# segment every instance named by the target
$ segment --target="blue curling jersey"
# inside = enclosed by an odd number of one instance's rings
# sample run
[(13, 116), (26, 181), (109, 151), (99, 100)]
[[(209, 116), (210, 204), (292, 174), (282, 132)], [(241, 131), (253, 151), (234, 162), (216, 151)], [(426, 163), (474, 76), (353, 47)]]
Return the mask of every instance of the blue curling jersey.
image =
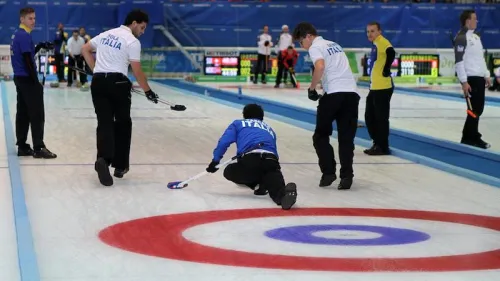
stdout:
[(259, 143), (263, 145), (257, 149), (265, 150), (272, 153), (278, 157), (276, 141), (276, 135), (272, 128), (266, 122), (256, 119), (239, 119), (233, 121), (227, 128), (219, 140), (218, 144), (213, 153), (213, 160), (220, 161), (231, 144), (235, 142), (237, 146), (237, 154), (246, 153), (256, 148)]

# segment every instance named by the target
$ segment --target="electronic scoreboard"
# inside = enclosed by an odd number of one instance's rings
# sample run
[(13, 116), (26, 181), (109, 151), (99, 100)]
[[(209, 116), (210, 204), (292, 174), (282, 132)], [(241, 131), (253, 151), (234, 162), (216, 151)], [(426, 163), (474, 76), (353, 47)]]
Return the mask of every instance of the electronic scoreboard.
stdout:
[[(257, 65), (257, 61), (258, 53), (245, 53), (241, 52), (240, 55), (240, 76), (253, 76), (254, 72)], [(268, 56), (267, 69), (266, 73), (272, 76), (276, 76), (278, 71), (278, 59), (274, 56)]]
[(205, 75), (230, 76), (240, 76), (240, 60), (238, 51), (206, 51), (204, 56), (204, 60), (203, 65)]
[(400, 77), (439, 77), (439, 54), (400, 54)]
[(490, 60), (491, 69), (495, 77), (500, 77), (500, 53), (493, 53), (495, 54), (491, 54), (490, 56), (491, 62)]

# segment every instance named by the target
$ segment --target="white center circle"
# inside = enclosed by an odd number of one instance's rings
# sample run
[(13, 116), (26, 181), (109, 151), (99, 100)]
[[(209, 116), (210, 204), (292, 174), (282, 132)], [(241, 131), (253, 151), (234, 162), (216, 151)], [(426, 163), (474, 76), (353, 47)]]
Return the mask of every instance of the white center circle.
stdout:
[(327, 230), (323, 231), (316, 231), (310, 234), (313, 236), (322, 238), (335, 239), (374, 239), (382, 237), (382, 235), (378, 233), (374, 232), (366, 231), (341, 230), (340, 230)]
[[(182, 234), (185, 238), (199, 244), (218, 248), (248, 252), (279, 255), (318, 257), (347, 258), (417, 258), (437, 256), (447, 256), (476, 253), (500, 249), (500, 232), (495, 230), (457, 223), (397, 218), (337, 216), (291, 216), (289, 217), (269, 217), (231, 220), (198, 225), (185, 230)], [(412, 230), (427, 233), (431, 237), (427, 240), (416, 243), (388, 245), (364, 245), (320, 244), (300, 243), (271, 238), (265, 235), (267, 231), (276, 229), (303, 225), (360, 225), (398, 228)], [(382, 235), (370, 231), (350, 230), (340, 230), (326, 230), (316, 231), (311, 234), (329, 239), (340, 239), (348, 241), (354, 239), (376, 239)]]

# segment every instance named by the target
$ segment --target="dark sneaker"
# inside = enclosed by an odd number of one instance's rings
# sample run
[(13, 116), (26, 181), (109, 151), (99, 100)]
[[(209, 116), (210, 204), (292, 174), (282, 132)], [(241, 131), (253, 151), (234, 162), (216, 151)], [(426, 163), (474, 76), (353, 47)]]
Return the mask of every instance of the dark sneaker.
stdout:
[(27, 147), (18, 147), (18, 150), (17, 155), (20, 156), (33, 156), (34, 152), (33, 149), (29, 146), (25, 146)]
[(296, 184), (294, 183), (288, 183), (285, 187), (285, 193), (282, 199), (281, 200), (281, 206), (283, 210), (289, 210), (296, 202), (297, 197), (297, 193)]
[(347, 190), (351, 188), (353, 181), (353, 179), (351, 178), (342, 178), (338, 186), (338, 190)]
[(382, 148), (378, 146), (375, 146), (369, 149), (364, 151), (365, 154), (373, 156), (386, 155), (390, 155), (390, 151), (389, 148)]
[(123, 178), (123, 176), (129, 171), (128, 167), (127, 169), (120, 169), (116, 168), (114, 172), (114, 176), (118, 178)]
[(268, 194), (268, 190), (265, 189), (260, 187), (259, 185), (259, 188), (255, 189), (254, 191), (254, 195), (261, 196), (267, 195)]
[(105, 160), (104, 158), (98, 158), (95, 164), (95, 170), (97, 171), (99, 180), (101, 184), (105, 186), (109, 186), (113, 185), (113, 179), (111, 175), (109, 170), (109, 166)]
[(321, 187), (330, 186), (337, 178), (338, 177), (334, 174), (323, 174), (320, 181), (319, 186)]
[(486, 142), (481, 139), (480, 138), (477, 142), (476, 146), (480, 148), (487, 149), (491, 147), (491, 145), (490, 144)]
[(53, 153), (46, 148), (43, 148), (38, 150), (34, 150), (33, 155), (34, 158), (38, 158), (51, 159), (57, 158), (57, 155)]

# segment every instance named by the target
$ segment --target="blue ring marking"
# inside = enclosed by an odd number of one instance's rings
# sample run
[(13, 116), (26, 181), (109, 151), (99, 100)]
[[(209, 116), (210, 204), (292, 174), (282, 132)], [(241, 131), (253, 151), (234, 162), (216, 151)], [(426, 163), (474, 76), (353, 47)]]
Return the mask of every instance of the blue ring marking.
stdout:
[[(310, 244), (362, 246), (379, 246), (398, 245), (416, 243), (426, 241), (431, 237), (428, 234), (414, 230), (390, 227), (359, 225), (302, 225), (273, 229), (265, 232), (266, 236), (273, 239), (291, 242)], [(360, 231), (378, 233), (381, 237), (370, 239), (340, 239), (319, 237), (312, 235), (316, 232), (323, 231), (338, 231), (345, 230)]]

